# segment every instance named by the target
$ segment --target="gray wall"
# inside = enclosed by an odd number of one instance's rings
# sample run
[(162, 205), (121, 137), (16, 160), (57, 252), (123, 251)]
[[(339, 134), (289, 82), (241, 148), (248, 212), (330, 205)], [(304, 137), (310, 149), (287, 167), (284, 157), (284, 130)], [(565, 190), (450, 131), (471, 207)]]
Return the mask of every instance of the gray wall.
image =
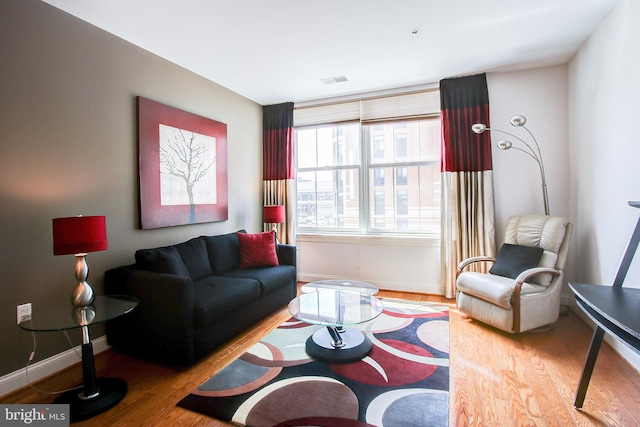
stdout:
[[(53, 257), (51, 218), (80, 215), (106, 215), (109, 247), (107, 251), (88, 254), (89, 280), (98, 295), (103, 294), (103, 273), (108, 268), (132, 262), (135, 249), (180, 242), (199, 235), (234, 231), (240, 228), (261, 232), (262, 124), (262, 107), (251, 101), (37, 0), (0, 0), (0, 283), (2, 296), (0, 300), (0, 376), (24, 367), (32, 345), (31, 335), (16, 326), (16, 305), (30, 301), (35, 311), (55, 302), (66, 303), (75, 284), (73, 255)], [(138, 230), (137, 140), (135, 98), (139, 95), (225, 123), (228, 128), (229, 220), (224, 222), (149, 230)], [(38, 345), (34, 362), (68, 349), (69, 345), (62, 333), (37, 333)], [(92, 327), (93, 339), (104, 334), (103, 327)], [(75, 345), (80, 342), (79, 331), (71, 333)]]

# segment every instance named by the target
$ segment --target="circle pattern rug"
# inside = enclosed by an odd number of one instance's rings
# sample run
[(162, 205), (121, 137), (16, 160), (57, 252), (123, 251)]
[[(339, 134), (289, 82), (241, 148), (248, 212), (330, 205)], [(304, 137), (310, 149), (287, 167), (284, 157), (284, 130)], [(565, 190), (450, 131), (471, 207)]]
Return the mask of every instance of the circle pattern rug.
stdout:
[(383, 299), (384, 311), (379, 317), (356, 327), (369, 337), (373, 344), (372, 352), (360, 361), (346, 364), (330, 364), (311, 359), (305, 352), (305, 342), (320, 326), (310, 325), (292, 318), (281, 325), (241, 356), (194, 390), (179, 402), (178, 406), (241, 426), (260, 427), (282, 427), (305, 426), (330, 427), (359, 427), (448, 426), (449, 401), (449, 309), (447, 305), (391, 299)]

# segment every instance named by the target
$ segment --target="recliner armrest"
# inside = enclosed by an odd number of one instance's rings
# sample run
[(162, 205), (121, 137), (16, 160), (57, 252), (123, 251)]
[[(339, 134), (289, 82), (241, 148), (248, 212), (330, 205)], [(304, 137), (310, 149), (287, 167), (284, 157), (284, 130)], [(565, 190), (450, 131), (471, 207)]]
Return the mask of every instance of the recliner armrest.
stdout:
[(282, 244), (278, 244), (277, 249), (278, 260), (281, 265), (287, 265), (296, 266), (296, 255), (297, 247), (293, 245)]
[(465, 259), (458, 264), (457, 271), (458, 276), (464, 268), (473, 263), (480, 262), (494, 262), (495, 258), (494, 257), (486, 256), (475, 256), (477, 257), (472, 257)]
[(559, 275), (562, 273), (555, 269), (548, 267), (537, 267), (525, 270), (519, 274), (516, 278), (516, 283), (522, 284), (532, 277), (541, 274), (551, 274), (555, 276)]

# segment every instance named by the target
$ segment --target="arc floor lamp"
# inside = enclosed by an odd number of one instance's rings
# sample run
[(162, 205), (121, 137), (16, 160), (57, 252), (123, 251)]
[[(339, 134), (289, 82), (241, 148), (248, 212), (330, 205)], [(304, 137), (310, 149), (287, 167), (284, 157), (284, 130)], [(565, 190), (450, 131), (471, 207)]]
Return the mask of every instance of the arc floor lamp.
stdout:
[(532, 133), (525, 125), (527, 120), (525, 116), (521, 115), (513, 115), (510, 120), (511, 125), (515, 127), (521, 127), (527, 132), (533, 141), (534, 149), (530, 143), (512, 133), (497, 129), (487, 127), (485, 124), (479, 123), (473, 125), (472, 129), (476, 134), (480, 134), (488, 130), (505, 134), (524, 144), (524, 148), (515, 146), (511, 141), (505, 140), (501, 140), (497, 143), (497, 147), (502, 150), (514, 149), (522, 152), (535, 160), (539, 167), (541, 177), (544, 206), (545, 215), (549, 215), (549, 205), (546, 178), (541, 151), (538, 143), (535, 137)]

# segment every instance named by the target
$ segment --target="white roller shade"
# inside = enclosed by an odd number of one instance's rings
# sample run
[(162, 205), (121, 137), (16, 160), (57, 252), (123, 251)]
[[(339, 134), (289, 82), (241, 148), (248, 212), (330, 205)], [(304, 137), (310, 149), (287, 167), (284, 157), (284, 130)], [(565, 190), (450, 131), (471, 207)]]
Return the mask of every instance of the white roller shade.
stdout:
[(338, 103), (318, 106), (298, 108), (294, 109), (294, 127), (332, 123), (336, 123), (359, 120), (360, 112), (360, 105), (359, 101), (352, 101), (348, 102)]
[(364, 123), (368, 123), (389, 120), (408, 119), (432, 116), (440, 113), (440, 98), (438, 89), (372, 98), (305, 107), (294, 108), (294, 127), (355, 121), (360, 121)]
[(387, 120), (416, 118), (439, 114), (440, 110), (440, 99), (438, 90), (429, 91), (384, 97), (380, 98), (361, 100), (361, 115), (360, 119), (363, 123)]

